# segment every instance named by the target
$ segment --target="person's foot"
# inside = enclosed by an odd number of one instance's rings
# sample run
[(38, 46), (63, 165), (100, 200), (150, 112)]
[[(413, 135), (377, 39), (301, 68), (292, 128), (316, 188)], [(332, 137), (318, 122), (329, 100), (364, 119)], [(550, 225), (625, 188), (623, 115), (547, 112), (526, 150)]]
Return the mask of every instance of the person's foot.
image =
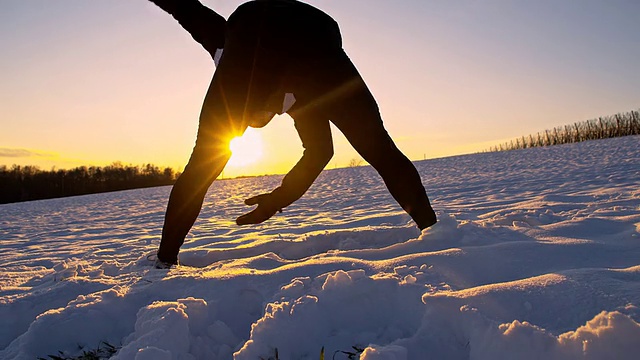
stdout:
[(430, 208), (425, 214), (416, 219), (416, 224), (417, 222), (418, 227), (421, 231), (426, 229), (432, 226), (437, 223), (437, 217), (433, 209)]
[(174, 264), (160, 260), (159, 258), (156, 258), (154, 263), (154, 267), (157, 269), (170, 269)]
[(169, 269), (173, 266), (178, 264), (177, 263), (167, 262), (160, 259), (157, 255), (158, 254), (152, 254), (147, 257), (148, 260), (154, 263), (154, 268), (159, 269)]
[(419, 228), (421, 231), (426, 229), (436, 224), (438, 219), (434, 218), (426, 222), (421, 223), (419, 226)]

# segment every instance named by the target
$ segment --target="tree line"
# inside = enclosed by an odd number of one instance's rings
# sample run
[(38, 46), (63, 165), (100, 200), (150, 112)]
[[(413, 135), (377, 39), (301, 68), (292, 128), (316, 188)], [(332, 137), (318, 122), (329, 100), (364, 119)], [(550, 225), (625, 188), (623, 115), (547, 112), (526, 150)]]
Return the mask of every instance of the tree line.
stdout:
[(36, 166), (25, 166), (13, 165), (9, 167), (0, 165), (0, 204), (24, 201), (72, 196), (157, 186), (170, 185), (174, 183), (178, 175), (172, 168), (168, 167), (162, 169), (157, 166), (150, 164), (139, 166), (129, 165), (125, 166), (118, 161), (110, 165), (102, 167), (92, 166), (81, 166), (69, 170), (55, 169), (48, 171), (42, 170)]
[(639, 111), (631, 111), (626, 113), (620, 113), (613, 115), (585, 121), (563, 126), (540, 132), (534, 135), (524, 136), (496, 146), (491, 147), (488, 151), (491, 152), (512, 150), (572, 143), (584, 141), (634, 135), (640, 135), (640, 115)]

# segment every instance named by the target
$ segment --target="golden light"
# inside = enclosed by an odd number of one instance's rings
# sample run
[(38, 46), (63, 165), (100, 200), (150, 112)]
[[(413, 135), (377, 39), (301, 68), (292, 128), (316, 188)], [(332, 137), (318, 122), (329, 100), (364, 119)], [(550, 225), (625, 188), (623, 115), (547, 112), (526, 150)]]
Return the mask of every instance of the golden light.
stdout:
[(230, 143), (230, 147), (232, 154), (227, 166), (236, 167), (242, 167), (250, 165), (261, 159), (263, 154), (263, 141), (259, 132), (252, 128), (248, 128), (243, 136), (232, 139)]

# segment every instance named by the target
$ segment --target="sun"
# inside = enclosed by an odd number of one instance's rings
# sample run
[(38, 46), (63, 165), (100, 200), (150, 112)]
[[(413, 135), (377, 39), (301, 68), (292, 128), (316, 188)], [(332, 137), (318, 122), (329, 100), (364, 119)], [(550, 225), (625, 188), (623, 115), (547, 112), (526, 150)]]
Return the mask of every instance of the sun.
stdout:
[(232, 151), (232, 155), (228, 163), (228, 166), (233, 167), (245, 167), (254, 163), (261, 159), (263, 154), (263, 142), (262, 137), (258, 131), (252, 128), (248, 128), (243, 136), (232, 139), (230, 143), (230, 150)]

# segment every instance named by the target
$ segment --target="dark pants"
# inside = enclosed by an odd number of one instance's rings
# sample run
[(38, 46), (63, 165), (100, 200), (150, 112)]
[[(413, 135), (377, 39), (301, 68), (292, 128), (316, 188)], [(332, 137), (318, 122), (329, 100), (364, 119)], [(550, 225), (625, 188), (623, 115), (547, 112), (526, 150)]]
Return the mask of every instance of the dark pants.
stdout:
[(272, 193), (279, 202), (279, 207), (285, 207), (303, 195), (329, 161), (333, 153), (330, 122), (334, 123), (361, 156), (378, 171), (393, 197), (414, 220), (421, 229), (431, 226), (437, 221), (415, 166), (397, 148), (385, 129), (375, 100), (355, 67), (342, 49), (340, 34), (337, 24), (325, 14), (307, 5), (298, 3), (301, 7), (274, 8), (267, 4), (286, 4), (290, 2), (255, 1), (242, 5), (228, 20), (224, 53), (206, 96), (200, 117), (197, 141), (189, 162), (171, 191), (158, 257), (165, 261), (175, 263), (180, 247), (198, 215), (208, 188), (221, 173), (230, 156), (228, 145), (231, 138), (244, 132), (254, 111), (280, 105), (285, 92), (293, 92), (297, 101), (287, 113), (292, 117), (305, 149), (303, 157), (285, 177), (281, 186)]

